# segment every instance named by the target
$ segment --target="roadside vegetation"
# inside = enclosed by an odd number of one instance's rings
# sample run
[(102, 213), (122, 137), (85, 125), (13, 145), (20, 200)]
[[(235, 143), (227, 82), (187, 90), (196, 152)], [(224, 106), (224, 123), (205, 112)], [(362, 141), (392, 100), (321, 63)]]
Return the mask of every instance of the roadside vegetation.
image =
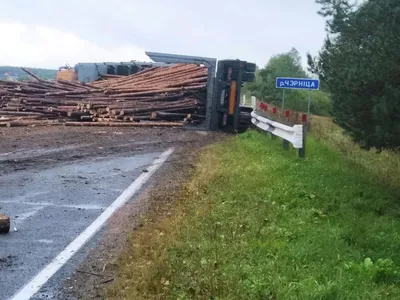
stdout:
[[(275, 88), (276, 77), (319, 77), (321, 84), (320, 91), (312, 93), (311, 114), (323, 116), (332, 116), (337, 124), (345, 130), (353, 140), (365, 149), (373, 148), (400, 151), (400, 53), (398, 49), (400, 18), (400, 2), (396, 0), (372, 0), (366, 1), (338, 0), (316, 0), (320, 5), (319, 14), (325, 18), (327, 36), (320, 52), (314, 57), (308, 54), (308, 73), (303, 69), (300, 55), (295, 48), (285, 53), (281, 53), (272, 57), (265, 66), (257, 70), (255, 81), (245, 85), (244, 93), (249, 97), (254, 94), (258, 99), (281, 107), (283, 91)], [(285, 97), (285, 107), (300, 112), (307, 112), (308, 91), (288, 90)]]
[[(277, 107), (281, 107), (283, 92), (281, 89), (276, 89), (276, 77), (288, 77), (301, 78), (310, 77), (304, 70), (301, 63), (301, 57), (297, 50), (293, 47), (289, 52), (276, 55), (269, 60), (265, 67), (256, 71), (256, 81), (245, 84), (243, 92), (249, 100), (252, 96), (256, 96), (260, 100), (276, 105)], [(307, 112), (309, 92), (304, 90), (285, 90), (285, 108), (300, 112)], [(331, 115), (331, 102), (329, 94), (326, 90), (324, 83), (321, 90), (312, 92), (311, 111), (315, 114), (325, 116)]]
[(363, 1), (341, 0), (316, 0), (321, 6), (320, 14), (326, 18), (327, 37), (322, 49), (317, 57), (308, 56), (309, 70), (318, 76), (328, 87), (332, 102), (332, 111), (336, 122), (350, 134), (352, 138), (365, 148), (394, 149), (400, 150), (400, 58), (400, 54), (398, 46), (400, 39), (400, 2), (396, 0), (375, 0)]
[(361, 148), (358, 144), (354, 143), (351, 137), (346, 134), (344, 130), (332, 121), (333, 118), (317, 116), (313, 116), (310, 134), (319, 141), (340, 152), (347, 158), (364, 169), (371, 174), (375, 175), (377, 181), (383, 184), (388, 185), (395, 189), (400, 189), (400, 154), (398, 151), (388, 150), (382, 150), (374, 148), (367, 150)]
[[(149, 217), (144, 222), (144, 226), (132, 235), (130, 247), (121, 258), (119, 278), (107, 292), (107, 297), (111, 299), (341, 299), (400, 299), (400, 238), (399, 170), (395, 170), (392, 181), (386, 165), (399, 158), (392, 152), (377, 153), (360, 149), (340, 134), (340, 130), (326, 120), (321, 120), (319, 127), (313, 126), (315, 138), (308, 138), (307, 160), (298, 160), (294, 151), (283, 151), (281, 142), (254, 130), (206, 149), (201, 156), (194, 176), (186, 186), (175, 208), (159, 220)], [(350, 146), (352, 151), (343, 151), (342, 144), (348, 150)], [(323, 126), (331, 127), (327, 132)]]

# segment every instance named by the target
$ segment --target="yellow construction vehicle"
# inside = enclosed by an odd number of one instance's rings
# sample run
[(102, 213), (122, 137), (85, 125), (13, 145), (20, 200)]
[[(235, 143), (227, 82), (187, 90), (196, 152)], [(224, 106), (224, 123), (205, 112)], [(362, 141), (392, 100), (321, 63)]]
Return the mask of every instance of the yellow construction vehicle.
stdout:
[(59, 68), (58, 72), (57, 73), (56, 80), (61, 79), (69, 81), (78, 81), (78, 75), (75, 69), (75, 68), (68, 66), (70, 65), (66, 65), (64, 66)]

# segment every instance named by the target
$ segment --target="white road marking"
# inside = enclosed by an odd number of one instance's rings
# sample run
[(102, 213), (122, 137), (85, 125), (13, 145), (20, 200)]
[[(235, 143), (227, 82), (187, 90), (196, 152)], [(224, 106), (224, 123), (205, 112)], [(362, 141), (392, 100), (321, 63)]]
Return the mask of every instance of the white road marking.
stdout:
[(12, 153), (13, 152), (9, 152), (7, 153), (0, 153), (0, 157), (5, 156), (6, 156)]
[(173, 153), (174, 149), (170, 148), (161, 154), (159, 158), (154, 161), (152, 165), (147, 168), (147, 172), (141, 174), (117, 199), (88, 227), (43, 269), (25, 286), (10, 299), (12, 300), (27, 300), (34, 296), (47, 281), (89, 240), (93, 237), (115, 212), (135, 195), (167, 159)]
[(24, 200), (39, 196), (49, 193), (45, 191), (41, 191), (43, 192), (30, 192), (26, 193), (23, 195), (17, 196), (12, 198), (9, 200), (0, 201), (1, 202), (7, 203), (11, 203), (24, 202)]
[(55, 242), (53, 240), (45, 239), (41, 239), (37, 240), (37, 242), (47, 244), (52, 244)]
[(78, 205), (58, 204), (47, 202), (35, 202), (17, 201), (19, 202), (6, 200), (4, 201), (0, 201), (0, 203), (4, 203), (21, 204), (33, 206), (37, 206), (44, 207), (53, 206), (65, 208), (73, 208), (80, 209), (93, 210), (97, 210), (106, 209), (106, 207), (96, 205), (84, 204)]
[(20, 214), (16, 217), (14, 218), (14, 222), (18, 223), (23, 221), (33, 216), (40, 210), (44, 208), (43, 206), (40, 206), (36, 207), (30, 211), (26, 213)]

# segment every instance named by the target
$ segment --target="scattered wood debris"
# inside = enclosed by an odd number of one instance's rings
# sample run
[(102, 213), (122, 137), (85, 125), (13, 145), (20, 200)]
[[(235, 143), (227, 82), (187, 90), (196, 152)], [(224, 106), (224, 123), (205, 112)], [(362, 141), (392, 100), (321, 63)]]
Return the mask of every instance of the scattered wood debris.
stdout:
[(8, 233), (10, 229), (10, 219), (9, 217), (5, 215), (0, 213), (0, 233)]

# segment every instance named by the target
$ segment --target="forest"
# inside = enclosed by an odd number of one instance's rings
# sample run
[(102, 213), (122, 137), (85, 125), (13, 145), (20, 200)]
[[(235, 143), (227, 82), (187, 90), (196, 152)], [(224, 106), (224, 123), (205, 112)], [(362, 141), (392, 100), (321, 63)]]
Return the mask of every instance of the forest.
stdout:
[[(400, 50), (398, 46), (400, 41), (400, 2), (396, 0), (373, 0), (357, 4), (350, 1), (322, 0), (316, 0), (321, 6), (319, 14), (325, 18), (327, 35), (323, 47), (317, 56), (313, 57), (308, 53), (308, 71), (302, 67), (300, 55), (295, 48), (286, 53), (279, 54), (271, 58), (265, 67), (261, 68), (257, 71), (256, 81), (246, 86), (246, 91), (268, 102), (280, 105), (282, 97), (282, 91), (275, 89), (275, 80), (277, 76), (300, 77), (318, 77), (321, 81), (321, 90), (312, 94), (312, 99), (311, 113), (319, 115), (331, 115), (335, 123), (339, 125), (358, 143), (364, 148), (389, 149), (400, 150)], [(286, 96), (285, 102), (287, 107), (296, 110), (305, 111), (308, 91), (290, 91)]]

